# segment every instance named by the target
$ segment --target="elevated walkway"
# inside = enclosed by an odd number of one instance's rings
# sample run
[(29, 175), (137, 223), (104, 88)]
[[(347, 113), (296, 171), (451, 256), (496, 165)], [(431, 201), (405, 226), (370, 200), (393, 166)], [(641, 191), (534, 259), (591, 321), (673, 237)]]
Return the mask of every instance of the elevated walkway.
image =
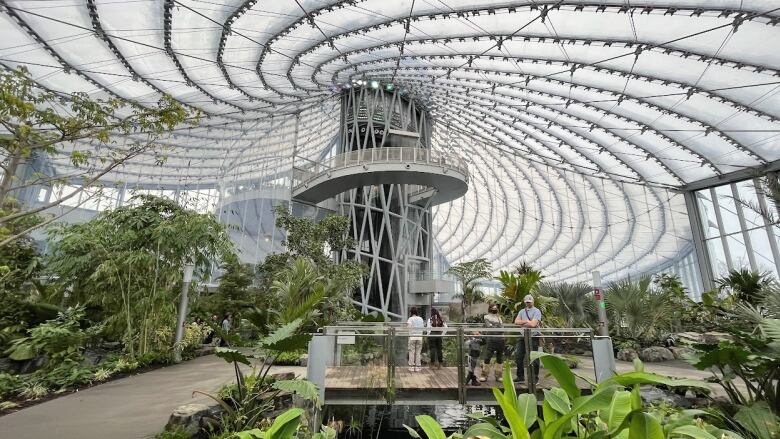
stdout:
[[(468, 369), (468, 342), (473, 336), (502, 339), (506, 345), (504, 361), (509, 363), (514, 376), (514, 352), (517, 347), (526, 351), (524, 369), (528, 378), (535, 375), (530, 363), (531, 337), (543, 337), (545, 350), (577, 347), (592, 354), (583, 358), (583, 369), (591, 371), (599, 382), (615, 369), (609, 337), (596, 337), (591, 328), (541, 328), (538, 335), (528, 329), (511, 326), (500, 328), (489, 328), (453, 323), (447, 328), (427, 328), (412, 335), (423, 337), (424, 345), (421, 370), (410, 370), (407, 365), (407, 342), (413, 330), (400, 323), (372, 323), (346, 322), (340, 325), (325, 327), (321, 333), (314, 336), (309, 346), (308, 379), (316, 384), (320, 390), (322, 401), (328, 405), (374, 405), (378, 404), (425, 405), (448, 403), (494, 405), (495, 401), (491, 388), (504, 386), (491, 372), (489, 379), (478, 386), (467, 385), (466, 380)], [(555, 385), (555, 381), (542, 369), (539, 375), (539, 383), (517, 384), (516, 391), (534, 393), (543, 399), (543, 389)], [(428, 360), (429, 344), (434, 339), (441, 340), (444, 361), (441, 368), (431, 368)], [(584, 391), (589, 391), (590, 385), (583, 380), (577, 383)]]
[(424, 202), (430, 205), (436, 205), (456, 199), (464, 195), (468, 188), (469, 173), (467, 167), (461, 158), (455, 155), (423, 148), (411, 147), (389, 147), (354, 151), (338, 155), (321, 162), (310, 162), (303, 166), (294, 166), (293, 172), (292, 198), (314, 204), (354, 188), (383, 184), (404, 184), (421, 186), (409, 195), (417, 203)]

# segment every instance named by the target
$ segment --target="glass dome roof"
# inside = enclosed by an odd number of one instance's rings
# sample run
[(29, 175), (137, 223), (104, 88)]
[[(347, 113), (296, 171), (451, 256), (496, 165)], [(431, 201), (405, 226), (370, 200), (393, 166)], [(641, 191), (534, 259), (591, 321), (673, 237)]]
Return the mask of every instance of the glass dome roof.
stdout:
[[(780, 4), (776, 1), (660, 1), (310, 0), (241, 1), (229, 0), (76, 0), (30, 1), (3, 1), (0, 29), (0, 62), (8, 68), (26, 64), (38, 84), (63, 93), (85, 92), (98, 97), (114, 96), (145, 105), (156, 103), (163, 92), (206, 115), (199, 126), (180, 128), (163, 141), (173, 148), (162, 167), (152, 155), (136, 158), (108, 176), (109, 181), (135, 180), (161, 186), (218, 185), (226, 181), (278, 178), (281, 169), (290, 169), (293, 155), (318, 159), (338, 135), (338, 93), (359, 78), (394, 85), (424, 105), (435, 119), (434, 148), (456, 152), (470, 163), (472, 179), (467, 196), (436, 208), (434, 222), (438, 247), (451, 263), (485, 256), (499, 269), (529, 259), (556, 280), (586, 279), (592, 269), (613, 277), (662, 269), (690, 253), (692, 247), (685, 203), (678, 190), (689, 184), (747, 168), (759, 168), (780, 159)], [(68, 168), (65, 155), (49, 159), (55, 167)]]

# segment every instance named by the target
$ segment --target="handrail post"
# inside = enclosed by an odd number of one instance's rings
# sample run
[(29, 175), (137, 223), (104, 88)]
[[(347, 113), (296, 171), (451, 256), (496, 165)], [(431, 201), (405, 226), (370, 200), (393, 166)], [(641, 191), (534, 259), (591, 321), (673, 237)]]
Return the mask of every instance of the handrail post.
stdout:
[(466, 387), (465, 378), (464, 355), (464, 334), (463, 327), (459, 325), (457, 332), (457, 352), (458, 360), (457, 364), (458, 382), (458, 400), (460, 404), (466, 404)]
[(392, 404), (395, 398), (394, 386), (395, 366), (395, 357), (396, 353), (395, 344), (395, 327), (390, 327), (386, 335), (387, 359), (387, 374), (385, 398), (388, 404)]
[(531, 331), (529, 328), (525, 328), (523, 332), (524, 340), (524, 344), (523, 348), (525, 349), (524, 363), (524, 367), (526, 371), (526, 377), (527, 389), (528, 393), (532, 393), (535, 394), (535, 378), (533, 375), (533, 371), (532, 362), (530, 361), (531, 351)]

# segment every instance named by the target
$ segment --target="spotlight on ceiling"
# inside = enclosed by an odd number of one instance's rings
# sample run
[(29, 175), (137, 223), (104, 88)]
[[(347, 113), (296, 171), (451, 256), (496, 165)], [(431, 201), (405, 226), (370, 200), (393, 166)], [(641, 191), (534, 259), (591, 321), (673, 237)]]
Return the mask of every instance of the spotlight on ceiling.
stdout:
[(379, 87), (379, 82), (375, 80), (372, 80), (370, 83), (371, 88), (376, 89)]
[(395, 88), (396, 87), (392, 84), (386, 84), (385, 86), (385, 90), (389, 92), (392, 92)]

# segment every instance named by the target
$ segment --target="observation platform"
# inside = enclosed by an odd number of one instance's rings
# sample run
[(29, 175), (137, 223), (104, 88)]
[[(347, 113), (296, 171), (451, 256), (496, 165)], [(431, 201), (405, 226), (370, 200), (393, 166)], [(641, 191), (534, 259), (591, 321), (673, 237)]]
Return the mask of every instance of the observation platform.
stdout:
[(464, 161), (456, 155), (415, 147), (388, 147), (368, 149), (341, 154), (320, 162), (311, 162), (304, 166), (293, 167), (293, 179), (292, 198), (314, 204), (321, 202), (338, 194), (358, 187), (385, 184), (404, 184), (421, 186), (409, 194), (413, 202), (423, 202), (434, 205), (454, 200), (464, 195), (468, 188), (469, 173)]
[[(422, 367), (416, 371), (410, 370), (407, 364), (407, 342), (411, 332), (405, 325), (397, 323), (365, 324), (327, 326), (321, 334), (315, 335), (309, 347), (308, 379), (318, 385), (322, 401), (328, 405), (383, 405), (387, 404), (424, 405), (444, 403), (495, 405), (492, 388), (502, 388), (503, 384), (491, 370), (487, 380), (478, 386), (466, 384), (468, 369), (468, 341), (473, 337), (502, 338), (506, 344), (504, 362), (509, 364), (513, 378), (515, 374), (514, 351), (517, 346), (526, 350), (526, 358), (530, 358), (530, 338), (535, 336), (528, 329), (516, 327), (486, 328), (453, 323), (449, 328), (426, 328), (422, 335), (424, 342)], [(604, 371), (610, 372), (615, 369), (609, 339), (595, 336), (590, 328), (541, 328), (546, 350), (577, 347), (593, 353), (608, 348), (610, 362), (606, 363), (596, 355), (578, 357), (582, 371), (586, 371), (597, 380), (605, 378)], [(543, 389), (557, 385), (542, 367), (538, 383), (515, 383), (516, 391), (535, 393), (539, 399), (543, 399)], [(444, 356), (444, 367), (432, 369), (428, 363), (428, 347), (433, 339), (441, 339)], [(578, 385), (586, 392), (590, 391), (590, 383), (578, 379)], [(530, 361), (524, 363), (527, 377), (533, 376)], [(481, 365), (475, 371), (480, 376)]]

